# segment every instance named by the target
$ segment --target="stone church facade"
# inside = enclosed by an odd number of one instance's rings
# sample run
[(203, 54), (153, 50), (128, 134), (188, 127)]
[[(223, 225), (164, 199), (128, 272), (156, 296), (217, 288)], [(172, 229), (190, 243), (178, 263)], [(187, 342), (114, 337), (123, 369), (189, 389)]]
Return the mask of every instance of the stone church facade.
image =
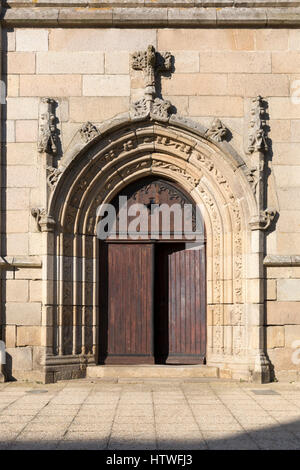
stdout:
[(300, 9), (298, 2), (162, 0), (94, 1), (45, 1), (9, 0), (1, 5), (1, 90), (1, 297), (0, 338), (6, 346), (6, 364), (1, 367), (1, 378), (46, 382), (92, 375), (99, 362), (103, 324), (99, 281), (105, 270), (96, 234), (98, 205), (112, 201), (127, 186), (142, 179), (151, 177), (175, 184), (201, 208), (205, 226), (205, 362), (201, 370), (215, 370), (218, 377), (266, 382), (273, 380), (299, 380), (300, 315)]

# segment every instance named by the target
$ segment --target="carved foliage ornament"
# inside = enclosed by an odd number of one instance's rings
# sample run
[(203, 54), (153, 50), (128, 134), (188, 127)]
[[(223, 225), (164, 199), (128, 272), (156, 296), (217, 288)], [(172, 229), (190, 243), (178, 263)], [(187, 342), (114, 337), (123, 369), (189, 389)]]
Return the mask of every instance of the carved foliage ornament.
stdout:
[(88, 123), (83, 124), (79, 131), (81, 139), (84, 141), (82, 142), (88, 143), (100, 134), (97, 128), (90, 122), (86, 122)]
[(57, 154), (57, 147), (58, 135), (57, 131), (56, 122), (55, 110), (56, 104), (54, 100), (50, 98), (43, 98), (40, 104), (39, 127), (38, 150), (40, 153), (45, 152), (51, 154)]
[(48, 185), (52, 191), (54, 189), (62, 173), (62, 170), (60, 169), (49, 166), (45, 169), (47, 169), (47, 181)]
[(208, 137), (217, 142), (221, 142), (225, 138), (227, 133), (227, 129), (221, 121), (221, 120), (217, 118), (216, 117), (211, 124), (210, 128), (206, 131), (205, 136)]
[(266, 152), (268, 149), (266, 141), (266, 130), (265, 132), (266, 124), (266, 116), (265, 109), (263, 105), (263, 100), (261, 96), (256, 96), (258, 97), (252, 99), (251, 116), (249, 133), (248, 152), (252, 153), (255, 151), (259, 151)]

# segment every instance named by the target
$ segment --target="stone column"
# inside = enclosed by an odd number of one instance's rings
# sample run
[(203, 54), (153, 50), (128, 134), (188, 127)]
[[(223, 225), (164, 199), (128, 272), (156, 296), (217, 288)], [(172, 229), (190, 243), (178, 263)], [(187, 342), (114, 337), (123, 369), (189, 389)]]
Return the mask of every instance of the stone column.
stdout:
[[(2, 138), (2, 104), (0, 101), (0, 206), (2, 210), (2, 149), (3, 145)], [(2, 275), (0, 278), (0, 340), (3, 340), (4, 335), (3, 314), (1, 306), (2, 300)], [(2, 80), (2, 63), (3, 59), (2, 54), (2, 43), (3, 45), (2, 36), (2, 23), (0, 19), (0, 80)], [(5, 382), (5, 376), (4, 365), (0, 363), (0, 382)], [(2, 249), (2, 215), (0, 218), (0, 249)], [(2, 7), (0, 4), (0, 16), (2, 12)], [(0, 87), (0, 92), (2, 91), (1, 82)]]

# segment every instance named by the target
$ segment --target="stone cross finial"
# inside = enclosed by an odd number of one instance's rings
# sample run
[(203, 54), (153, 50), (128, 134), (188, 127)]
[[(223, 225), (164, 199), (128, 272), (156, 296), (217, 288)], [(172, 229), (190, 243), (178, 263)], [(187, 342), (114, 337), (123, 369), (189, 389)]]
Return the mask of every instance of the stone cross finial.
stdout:
[(155, 76), (158, 71), (164, 72), (171, 71), (172, 61), (171, 59), (172, 57), (170, 52), (159, 53), (155, 51), (154, 45), (149, 45), (146, 51), (138, 51), (133, 53), (131, 57), (132, 61), (131, 65), (134, 70), (143, 70), (146, 92), (154, 96), (155, 92)]
[(131, 57), (131, 63), (132, 69), (143, 71), (145, 87), (144, 98), (132, 104), (131, 115), (133, 119), (139, 119), (147, 117), (163, 120), (167, 120), (171, 106), (169, 102), (156, 97), (156, 76), (157, 72), (166, 72), (171, 71), (172, 65), (172, 56), (170, 52), (159, 53), (155, 51), (154, 46), (149, 45), (146, 51), (138, 51), (133, 53)]

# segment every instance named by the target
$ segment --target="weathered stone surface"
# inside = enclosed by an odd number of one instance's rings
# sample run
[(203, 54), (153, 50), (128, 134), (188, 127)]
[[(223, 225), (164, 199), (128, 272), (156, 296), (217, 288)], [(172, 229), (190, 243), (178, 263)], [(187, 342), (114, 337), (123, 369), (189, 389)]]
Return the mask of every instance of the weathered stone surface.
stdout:
[(52, 74), (50, 75), (22, 75), (20, 78), (20, 96), (38, 96), (42, 97), (47, 96), (63, 97), (74, 96), (81, 96), (81, 75), (58, 75)]
[(300, 301), (300, 280), (298, 279), (279, 279), (277, 282), (277, 297), (279, 301)]
[(282, 326), (271, 326), (267, 327), (267, 349), (271, 348), (284, 347), (285, 345), (285, 328)]
[(13, 325), (13, 324), (21, 326), (23, 325), (33, 326), (37, 326), (41, 324), (41, 304), (37, 302), (35, 303), (25, 303), (14, 302), (10, 303), (7, 303), (6, 308), (6, 323), (9, 325)]
[(32, 348), (30, 347), (24, 347), (20, 348), (16, 347), (18, 348), (7, 348), (7, 353), (10, 358), (13, 370), (20, 371), (28, 371), (32, 370)]
[(36, 143), (38, 135), (38, 124), (37, 120), (19, 120), (15, 122), (16, 142), (32, 142)]
[[(211, 73), (247, 73), (250, 68), (252, 73), (267, 73), (271, 72), (271, 55), (266, 52), (260, 52), (228, 51), (223, 51), (221, 52), (200, 52), (200, 72)], [(276, 69), (272, 71), (276, 73)]]
[(238, 117), (243, 115), (243, 100), (239, 97), (230, 97), (224, 96), (220, 97), (216, 96), (198, 96), (191, 96), (189, 100), (189, 116), (221, 116)]
[(162, 90), (164, 94), (169, 95), (211, 95), (215, 94), (220, 95), (226, 95), (227, 91), (227, 75), (223, 74), (189, 74), (183, 73), (173, 76), (172, 80), (166, 79), (162, 80)]
[(17, 347), (32, 346), (39, 346), (41, 343), (41, 328), (38, 326), (18, 326), (17, 329)]
[(98, 97), (94, 98), (89, 97), (85, 98), (70, 98), (70, 119), (76, 122), (85, 122), (88, 120), (95, 122), (100, 122), (104, 120), (109, 119), (119, 113), (127, 111), (129, 107), (129, 99), (126, 97)]
[(48, 51), (48, 31), (44, 29), (18, 29), (16, 32), (16, 51)]
[(35, 54), (28, 52), (11, 52), (7, 54), (7, 70), (6, 70), (8, 74), (35, 74)]
[(7, 98), (7, 119), (38, 119), (38, 98), (25, 98), (21, 97), (16, 98), (12, 97), (13, 98)]
[(101, 52), (58, 52), (50, 51), (48, 52), (38, 52), (36, 55), (36, 69), (38, 74), (62, 74), (95, 73), (104, 73), (104, 54)]
[(110, 96), (114, 97), (121, 96), (130, 96), (130, 83), (129, 76), (121, 75), (107, 75), (103, 76), (95, 75), (83, 75), (83, 96)]

